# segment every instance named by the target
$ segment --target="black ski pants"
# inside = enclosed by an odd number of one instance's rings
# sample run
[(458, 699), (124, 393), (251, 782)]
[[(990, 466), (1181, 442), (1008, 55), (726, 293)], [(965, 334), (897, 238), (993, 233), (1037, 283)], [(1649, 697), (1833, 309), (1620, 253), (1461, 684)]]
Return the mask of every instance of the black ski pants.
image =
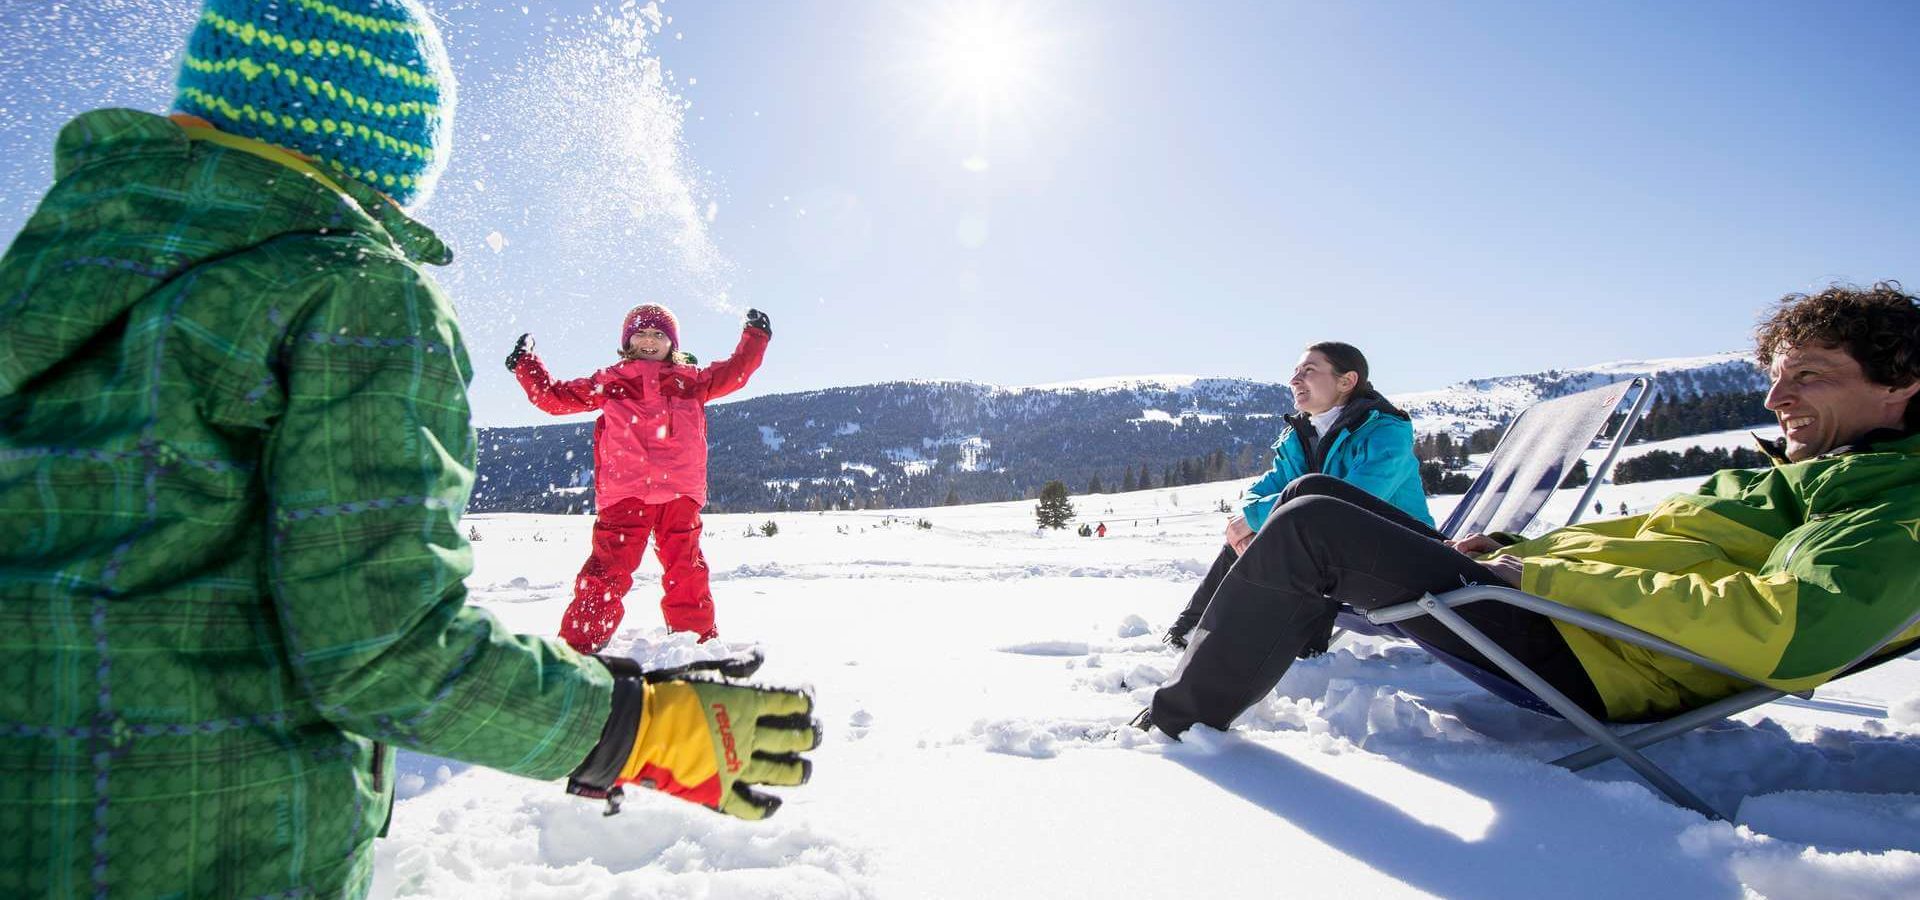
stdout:
[[(1324, 651), (1341, 603), (1364, 611), (1471, 584), (1504, 584), (1497, 574), (1443, 543), (1442, 534), (1363, 490), (1328, 475), (1306, 475), (1290, 484), (1243, 558), (1225, 549), (1201, 589), (1212, 588), (1204, 602), (1196, 593), (1198, 624), (1177, 676), (1155, 693), (1150, 716), (1154, 726), (1175, 737), (1197, 722), (1221, 729), (1273, 689), (1296, 657)], [(1457, 608), (1463, 617), (1588, 712), (1604, 718), (1604, 703), (1550, 618), (1501, 603), (1483, 602)], [(1501, 678), (1502, 670), (1435, 620), (1424, 618), (1398, 623), (1400, 631)]]

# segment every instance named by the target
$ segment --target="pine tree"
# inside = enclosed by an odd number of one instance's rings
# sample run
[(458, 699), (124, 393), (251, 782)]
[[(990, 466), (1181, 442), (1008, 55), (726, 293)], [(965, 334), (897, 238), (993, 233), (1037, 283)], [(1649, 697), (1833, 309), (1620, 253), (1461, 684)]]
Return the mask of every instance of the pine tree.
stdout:
[(1149, 469), (1144, 462), (1140, 469), (1138, 488), (1141, 490), (1151, 489), (1153, 485)]
[(1575, 464), (1566, 475), (1561, 486), (1566, 487), (1582, 487), (1590, 482), (1590, 474), (1587, 462), (1584, 458), (1577, 460)]
[(1246, 477), (1255, 474), (1260, 465), (1259, 458), (1260, 450), (1252, 443), (1242, 445), (1239, 452), (1236, 456), (1234, 477)]
[(1036, 518), (1040, 526), (1058, 529), (1063, 528), (1076, 514), (1069, 500), (1068, 490), (1063, 482), (1054, 480), (1046, 483), (1040, 492), (1038, 505), (1036, 507)]
[(1125, 492), (1132, 492), (1138, 489), (1138, 485), (1131, 467), (1124, 468), (1124, 476), (1122, 490)]
[(942, 505), (950, 506), (960, 505), (960, 501), (956, 489), (950, 486)]
[(1091, 495), (1103, 493), (1103, 488), (1101, 480), (1097, 473), (1091, 477), (1087, 490), (1087, 494)]

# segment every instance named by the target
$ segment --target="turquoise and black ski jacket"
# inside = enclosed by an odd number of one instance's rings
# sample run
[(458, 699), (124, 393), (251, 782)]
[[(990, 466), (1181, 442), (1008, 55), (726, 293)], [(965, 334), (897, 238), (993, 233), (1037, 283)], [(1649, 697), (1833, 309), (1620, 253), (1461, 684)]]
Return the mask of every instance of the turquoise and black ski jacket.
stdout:
[(1274, 443), (1274, 467), (1244, 492), (1240, 509), (1249, 527), (1257, 532), (1264, 525), (1285, 486), (1305, 474), (1321, 473), (1344, 480), (1390, 503), (1420, 521), (1432, 525), (1414, 451), (1411, 418), (1380, 395), (1371, 391), (1352, 397), (1325, 436), (1313, 435), (1305, 412), (1286, 417), (1289, 426)]

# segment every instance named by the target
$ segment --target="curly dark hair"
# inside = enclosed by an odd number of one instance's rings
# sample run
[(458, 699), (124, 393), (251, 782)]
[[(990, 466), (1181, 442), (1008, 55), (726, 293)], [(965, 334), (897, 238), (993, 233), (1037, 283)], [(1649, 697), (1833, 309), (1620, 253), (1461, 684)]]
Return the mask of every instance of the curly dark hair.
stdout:
[[(1852, 285), (1835, 285), (1813, 295), (1795, 293), (1782, 298), (1769, 316), (1762, 320), (1756, 330), (1756, 355), (1762, 367), (1769, 367), (1780, 347), (1818, 345), (1842, 349), (1860, 364), (1867, 378), (1877, 384), (1901, 388), (1920, 380), (1920, 299), (1905, 292), (1898, 281), (1888, 280), (1863, 289)], [(1920, 394), (1907, 407), (1906, 424), (1909, 429), (1920, 426)]]

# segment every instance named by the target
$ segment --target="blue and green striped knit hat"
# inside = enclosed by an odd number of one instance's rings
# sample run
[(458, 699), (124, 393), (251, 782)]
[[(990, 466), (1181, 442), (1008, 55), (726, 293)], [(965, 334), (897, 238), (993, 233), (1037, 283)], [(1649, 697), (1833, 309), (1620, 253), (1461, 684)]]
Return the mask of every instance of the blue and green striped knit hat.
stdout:
[(174, 108), (207, 119), (220, 129), (296, 151), (377, 188), (407, 206), (423, 202), (443, 168), (448, 149), (454, 84), (441, 40), (418, 0), (206, 0), (183, 61)]

